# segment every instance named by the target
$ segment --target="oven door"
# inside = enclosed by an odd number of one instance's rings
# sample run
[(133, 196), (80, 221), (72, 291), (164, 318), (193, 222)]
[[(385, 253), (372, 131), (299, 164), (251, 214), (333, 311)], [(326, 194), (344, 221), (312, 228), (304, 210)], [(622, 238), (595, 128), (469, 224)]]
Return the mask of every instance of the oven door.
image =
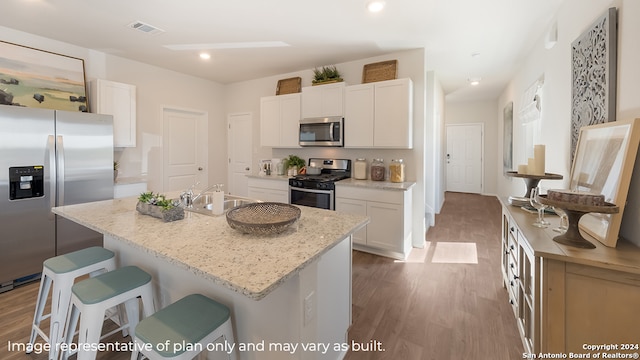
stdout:
[(290, 204), (306, 206), (330, 210), (335, 210), (334, 197), (334, 190), (323, 190), (299, 188), (290, 186), (289, 189), (289, 200)]

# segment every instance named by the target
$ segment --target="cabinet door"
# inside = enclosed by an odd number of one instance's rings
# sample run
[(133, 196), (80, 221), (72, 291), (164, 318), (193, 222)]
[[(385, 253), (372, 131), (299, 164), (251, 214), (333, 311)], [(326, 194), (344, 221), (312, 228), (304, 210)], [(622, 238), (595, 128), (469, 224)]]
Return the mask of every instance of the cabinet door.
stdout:
[(270, 97), (265, 97), (261, 98), (260, 114), (260, 142), (261, 146), (269, 146), (274, 147), (280, 145), (280, 101), (275, 95)]
[(403, 205), (374, 202), (367, 202), (367, 214), (370, 218), (370, 222), (367, 226), (367, 245), (398, 252), (403, 252), (403, 236), (404, 232), (403, 225)]
[(312, 87), (306, 87), (302, 88), (302, 118), (306, 118), (332, 116), (342, 116), (344, 111), (343, 102), (345, 84), (343, 83), (336, 84), (320, 85)]
[(114, 147), (136, 147), (136, 87), (132, 85), (99, 79), (94, 81), (95, 107), (94, 113), (113, 115), (113, 129)]
[(298, 93), (296, 94), (283, 95), (279, 96), (280, 100), (280, 140), (279, 147), (299, 147), (299, 123), (301, 116), (301, 95)]
[(375, 115), (374, 126), (374, 147), (399, 148), (412, 148), (412, 83), (410, 79), (399, 79), (395, 80), (386, 81), (375, 84), (375, 94), (374, 111)]
[[(355, 214), (365, 216), (367, 216), (367, 202), (362, 200), (349, 199), (345, 198), (336, 198), (335, 209), (336, 211), (351, 214)], [(362, 229), (353, 234), (353, 242), (358, 244), (365, 245), (367, 244), (367, 232), (366, 227)]]
[(345, 88), (345, 122), (344, 124), (345, 140), (344, 148), (369, 148), (373, 146), (374, 130), (374, 88), (373, 84), (364, 84), (360, 85), (349, 86)]

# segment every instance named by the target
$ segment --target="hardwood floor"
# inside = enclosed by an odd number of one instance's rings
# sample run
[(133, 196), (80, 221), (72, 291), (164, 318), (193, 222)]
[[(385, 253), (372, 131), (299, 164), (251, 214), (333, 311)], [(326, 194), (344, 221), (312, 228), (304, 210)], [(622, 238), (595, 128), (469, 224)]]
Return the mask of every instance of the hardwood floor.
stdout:
[[(437, 215), (435, 226), (428, 231), (425, 249), (414, 249), (409, 259), (405, 262), (354, 251), (353, 260), (353, 323), (348, 337), (356, 345), (346, 357), (347, 360), (374, 359), (405, 359), (416, 360), (429, 359), (502, 360), (522, 358), (523, 349), (506, 291), (502, 286), (500, 271), (500, 204), (494, 197), (448, 192), (441, 214)], [(31, 283), (0, 295), (0, 360), (35, 360), (46, 359), (46, 353), (27, 355), (20, 351), (8, 351), (8, 343), (27, 343), (38, 289), (38, 283)], [(99, 353), (98, 360), (129, 360), (129, 353)], [(123, 339), (120, 334), (114, 334), (108, 341), (129, 341), (128, 337)]]

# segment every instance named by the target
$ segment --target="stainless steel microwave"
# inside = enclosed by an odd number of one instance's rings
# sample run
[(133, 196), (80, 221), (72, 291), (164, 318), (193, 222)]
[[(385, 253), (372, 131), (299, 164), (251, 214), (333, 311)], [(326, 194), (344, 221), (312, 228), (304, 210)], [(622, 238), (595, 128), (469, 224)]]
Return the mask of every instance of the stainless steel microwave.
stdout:
[(299, 129), (299, 146), (321, 146), (342, 147), (344, 144), (344, 118), (339, 116), (334, 116), (332, 117), (310, 118), (301, 119)]

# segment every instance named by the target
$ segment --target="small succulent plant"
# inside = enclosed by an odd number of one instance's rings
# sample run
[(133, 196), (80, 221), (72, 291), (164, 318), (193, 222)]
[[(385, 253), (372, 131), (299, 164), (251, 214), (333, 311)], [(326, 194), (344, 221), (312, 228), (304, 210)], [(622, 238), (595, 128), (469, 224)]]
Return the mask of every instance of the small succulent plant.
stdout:
[(339, 72), (335, 66), (324, 66), (320, 69), (316, 68), (313, 71), (314, 75), (314, 79), (312, 81), (313, 84), (320, 83), (332, 80), (339, 81), (343, 81)]
[(162, 207), (163, 210), (167, 210), (179, 205), (179, 201), (177, 200), (166, 199), (165, 195), (160, 194), (156, 194), (152, 192), (144, 192), (139, 195), (138, 199), (140, 202)]

